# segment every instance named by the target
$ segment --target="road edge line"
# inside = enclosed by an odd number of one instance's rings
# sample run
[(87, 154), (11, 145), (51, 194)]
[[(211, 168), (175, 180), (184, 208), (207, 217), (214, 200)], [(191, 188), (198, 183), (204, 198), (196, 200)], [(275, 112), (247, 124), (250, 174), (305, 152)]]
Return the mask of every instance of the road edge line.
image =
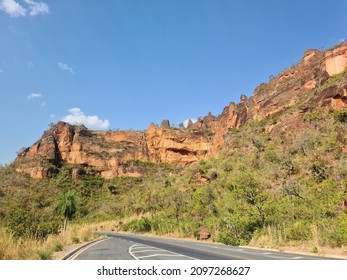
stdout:
[(63, 257), (59, 260), (69, 260), (70, 257), (77, 253), (77, 252), (90, 245), (96, 245), (93, 243), (96, 243), (100, 241), (104, 241), (110, 238), (104, 238), (102, 239), (97, 239), (80, 246), (80, 247), (77, 248), (73, 250), (68, 253)]

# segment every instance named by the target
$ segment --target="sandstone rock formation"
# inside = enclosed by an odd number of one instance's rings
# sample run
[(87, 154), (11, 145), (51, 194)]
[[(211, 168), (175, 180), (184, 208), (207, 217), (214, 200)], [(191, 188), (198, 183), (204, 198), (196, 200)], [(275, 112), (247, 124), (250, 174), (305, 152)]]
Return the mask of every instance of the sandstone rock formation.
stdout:
[(187, 129), (165, 129), (159, 128), (152, 124), (151, 125), (146, 132), (147, 153), (149, 160), (152, 162), (159, 163), (163, 162), (178, 165), (176, 164), (185, 165), (197, 161), (202, 158), (208, 156), (211, 149), (211, 145), (209, 137), (201, 130)]
[(344, 71), (347, 67), (347, 44), (345, 43), (341, 43), (338, 47), (326, 52), (325, 55), (325, 69), (331, 77), (332, 76), (338, 74)]
[(160, 126), (160, 128), (167, 129), (171, 128), (170, 127), (170, 123), (169, 120), (163, 120)]
[(168, 163), (176, 165), (183, 165), (191, 163), (207, 155), (210, 150), (210, 144), (209, 139), (203, 132), (194, 130), (173, 129), (165, 127), (157, 127), (152, 123), (146, 132), (126, 131), (91, 131), (82, 126), (73, 126), (64, 122), (58, 122), (54, 127), (46, 131), (39, 141), (19, 154), (16, 160), (19, 166), (16, 171), (23, 171), (28, 173), (34, 178), (44, 178), (48, 176), (54, 166), (58, 166), (64, 163), (95, 168), (103, 178), (110, 178), (118, 176), (141, 176), (141, 170), (138, 170), (132, 165), (128, 163), (132, 161), (138, 161), (158, 163)]
[[(254, 91), (253, 96), (248, 97), (241, 95), (239, 104), (230, 103), (219, 116), (215, 117), (211, 113), (194, 123), (190, 121), (187, 128), (171, 128), (168, 120), (164, 120), (158, 128), (153, 122), (145, 132), (127, 131), (91, 131), (83, 126), (73, 126), (63, 122), (58, 122), (55, 126), (44, 133), (41, 139), (21, 153), (16, 160), (17, 170), (29, 173), (33, 178), (44, 178), (56, 167), (64, 163), (80, 165), (94, 168), (102, 177), (107, 178), (118, 176), (142, 176), (142, 170), (129, 162), (139, 161), (157, 163), (167, 163), (177, 165), (186, 165), (205, 157), (216, 156), (222, 150), (225, 137), (231, 130), (239, 128), (251, 121), (260, 121), (284, 112), (295, 106), (300, 107), (302, 111), (309, 110), (322, 106), (330, 106), (336, 110), (347, 109), (347, 79), (345, 73), (347, 66), (347, 43), (342, 43), (330, 50), (323, 52), (316, 50), (307, 50), (298, 64), (287, 69), (267, 83), (260, 84)], [(302, 126), (302, 116), (299, 110), (279, 123), (267, 127), (266, 129), (275, 133), (282, 131), (297, 129)], [(341, 79), (338, 75), (344, 75)]]

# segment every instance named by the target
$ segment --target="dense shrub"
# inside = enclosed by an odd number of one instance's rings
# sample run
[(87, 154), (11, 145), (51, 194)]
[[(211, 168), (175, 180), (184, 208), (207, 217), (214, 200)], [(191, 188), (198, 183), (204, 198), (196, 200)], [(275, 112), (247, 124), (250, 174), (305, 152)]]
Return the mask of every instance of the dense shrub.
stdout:
[(141, 232), (150, 232), (152, 227), (151, 224), (150, 220), (147, 218), (143, 218), (139, 220), (134, 220), (122, 226), (124, 231)]
[(347, 123), (347, 110), (344, 110), (340, 111), (335, 111), (334, 114), (334, 119), (338, 122), (343, 123)]

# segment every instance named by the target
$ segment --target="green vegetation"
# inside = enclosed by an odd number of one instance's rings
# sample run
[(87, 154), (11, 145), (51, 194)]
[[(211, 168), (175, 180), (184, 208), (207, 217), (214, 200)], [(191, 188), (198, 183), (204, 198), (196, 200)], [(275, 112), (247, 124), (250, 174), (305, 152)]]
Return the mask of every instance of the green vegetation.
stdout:
[(57, 243), (55, 243), (53, 247), (54, 252), (58, 252), (63, 250), (63, 244), (59, 242)]
[[(48, 236), (58, 234), (64, 220), (63, 232), (66, 227), (66, 221), (74, 219), (73, 224), (97, 222), (110, 220), (119, 221), (117, 230), (185, 237), (200, 238), (200, 227), (207, 228), (211, 240), (233, 245), (256, 244), (266, 246), (276, 246), (308, 242), (311, 251), (318, 252), (322, 246), (339, 247), (347, 245), (347, 215), (340, 207), (342, 199), (347, 196), (347, 156), (341, 151), (346, 140), (341, 131), (347, 131), (347, 124), (344, 119), (345, 112), (333, 113), (326, 111), (319, 114), (308, 113), (304, 118), (310, 128), (295, 133), (272, 135), (264, 131), (263, 124), (255, 122), (231, 132), (227, 137), (227, 144), (219, 157), (200, 161), (184, 169), (177, 169), (171, 166), (135, 161), (124, 163), (124, 168), (139, 168), (147, 174), (140, 178), (122, 177), (106, 180), (93, 175), (92, 171), (80, 167), (78, 180), (72, 178), (72, 171), (76, 166), (62, 166), (57, 174), (45, 180), (34, 180), (23, 174), (17, 174), (12, 166), (0, 168), (0, 217), (1, 227), (15, 239), (31, 238), (44, 241)], [(71, 241), (75, 243), (88, 240), (91, 235), (80, 237), (72, 236)], [(39, 258), (44, 259), (52, 257), (47, 251), (40, 251)], [(57, 244), (51, 248), (52, 252), (61, 250), (61, 246)]]
[(67, 227), (67, 220), (72, 220), (76, 212), (76, 196), (74, 193), (70, 192), (65, 192), (58, 196), (58, 203), (56, 207), (56, 211), (64, 217), (64, 223), (63, 228), (64, 232), (66, 231)]
[[(66, 244), (85, 242), (93, 238), (93, 231), (116, 230), (201, 239), (205, 238), (231, 245), (254, 245), (270, 247), (306, 245), (312, 253), (321, 253), (323, 247), (338, 248), (347, 247), (347, 211), (341, 206), (343, 199), (347, 199), (347, 112), (328, 110), (300, 111), (300, 107), (293, 106), (260, 121), (248, 122), (244, 127), (233, 129), (226, 135), (224, 148), (218, 157), (201, 160), (184, 168), (133, 160), (122, 163), (119, 167), (136, 174), (145, 174), (141, 177), (120, 177), (107, 180), (97, 176), (97, 171), (87, 166), (70, 165), (56, 166), (42, 159), (52, 171), (50, 179), (36, 180), (23, 173), (16, 173), (16, 164), (0, 167), (0, 259), (52, 259), (54, 253), (61, 251)], [(270, 132), (265, 128), (279, 124), (286, 116), (299, 112), (302, 116), (302, 129), (285, 131)], [(327, 85), (338, 82), (345, 77), (343, 73), (330, 78)], [(99, 146), (101, 152), (113, 143), (98, 142), (95, 137), (94, 142)], [(95, 223), (104, 223), (113, 222), (111, 227), (94, 226)], [(122, 149), (121, 143), (111, 147), (115, 149)], [(76, 231), (76, 227), (89, 229)]]
[(347, 123), (347, 110), (341, 110), (343, 111), (338, 111), (334, 112), (334, 117), (336, 121), (343, 123)]
[(340, 81), (344, 81), (347, 77), (347, 70), (346, 70), (341, 73), (334, 75), (329, 78), (327, 82), (328, 85), (332, 84), (336, 84), (340, 82)]
[(51, 260), (52, 258), (52, 251), (47, 251), (41, 250), (43, 251), (38, 251), (39, 258), (42, 260)]

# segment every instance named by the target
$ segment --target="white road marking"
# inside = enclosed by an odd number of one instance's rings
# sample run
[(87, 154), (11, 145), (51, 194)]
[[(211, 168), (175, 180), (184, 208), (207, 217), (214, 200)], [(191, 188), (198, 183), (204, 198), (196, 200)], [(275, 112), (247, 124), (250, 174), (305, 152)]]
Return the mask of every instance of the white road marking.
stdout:
[(203, 247), (214, 248), (218, 248), (218, 246), (209, 245), (201, 244), (195, 244), (198, 246)]
[(151, 248), (151, 246), (143, 245), (141, 245), (137, 243), (135, 243), (133, 247), (134, 249), (136, 246), (136, 249), (144, 249)]
[(141, 257), (138, 257), (138, 259), (151, 258), (151, 257), (164, 256), (180, 256), (185, 257), (184, 255), (168, 254), (152, 254), (154, 255), (149, 255)]
[[(169, 251), (155, 247), (149, 246), (145, 246), (141, 244), (136, 243), (129, 248), (129, 253), (133, 258), (137, 260), (154, 257), (181, 257), (191, 259), (196, 259), (184, 255)], [(139, 254), (144, 253), (148, 253), (151, 252), (150, 254), (139, 255)]]
[(80, 250), (74, 254), (70, 257), (69, 256), (68, 260), (75, 260), (80, 254), (97, 244), (108, 240), (111, 238), (106, 238), (108, 239), (104, 239), (93, 243)]
[(159, 249), (154, 248), (152, 249), (148, 249), (144, 250), (134, 251), (132, 249), (132, 253), (138, 253), (149, 252), (158, 251), (162, 251), (164, 250), (157, 248)]
[(137, 244), (136, 243), (130, 247), (128, 251), (131, 256), (136, 260), (140, 260), (132, 253), (132, 248), (136, 246)]

